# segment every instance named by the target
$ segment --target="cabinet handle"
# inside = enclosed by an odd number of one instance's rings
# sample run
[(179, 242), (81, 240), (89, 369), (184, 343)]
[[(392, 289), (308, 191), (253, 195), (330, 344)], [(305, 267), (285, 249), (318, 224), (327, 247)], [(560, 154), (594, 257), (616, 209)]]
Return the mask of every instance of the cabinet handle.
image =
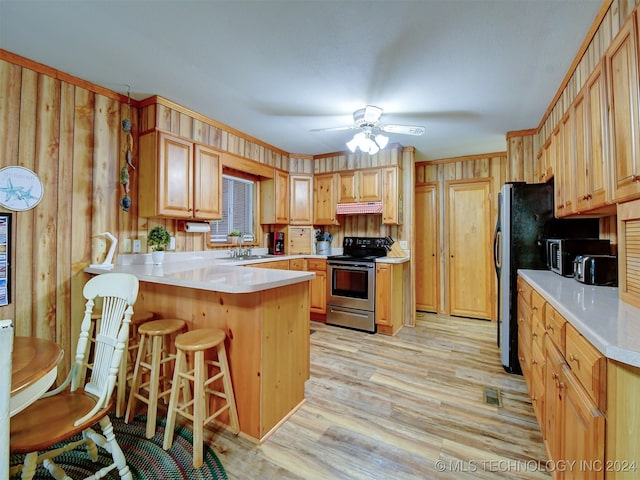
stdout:
[(558, 374), (556, 372), (552, 372), (551, 376), (553, 380), (559, 379), (558, 378)]
[(564, 382), (558, 382), (558, 388), (560, 389), (564, 389), (565, 387), (565, 386)]
[(631, 176), (631, 180), (634, 182), (640, 182), (640, 176), (635, 174)]
[(570, 353), (569, 356), (569, 360), (572, 361), (578, 361), (578, 355), (576, 354)]

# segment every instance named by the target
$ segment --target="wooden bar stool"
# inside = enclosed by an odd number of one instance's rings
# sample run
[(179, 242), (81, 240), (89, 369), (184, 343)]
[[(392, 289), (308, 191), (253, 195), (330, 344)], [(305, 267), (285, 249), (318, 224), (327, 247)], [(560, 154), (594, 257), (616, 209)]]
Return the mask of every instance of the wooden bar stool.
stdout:
[[(143, 323), (138, 329), (140, 337), (138, 351), (133, 375), (133, 379), (126, 410), (125, 423), (129, 422), (135, 412), (136, 402), (140, 400), (147, 404), (146, 438), (151, 438), (155, 433), (158, 400), (167, 396), (171, 391), (171, 372), (168, 364), (175, 361), (176, 356), (171, 350), (171, 338), (185, 329), (185, 321), (178, 319), (162, 319)], [(148, 380), (143, 381), (143, 374), (148, 375)], [(146, 390), (149, 396), (145, 396), (141, 389)]]
[[(169, 405), (163, 447), (166, 450), (170, 448), (173, 441), (175, 421), (177, 413), (192, 421), (193, 425), (193, 467), (200, 468), (203, 462), (203, 427), (224, 412), (229, 410), (230, 430), (237, 435), (239, 431), (239, 422), (224, 342), (227, 334), (222, 330), (213, 328), (202, 328), (178, 335), (175, 340), (177, 356)], [(213, 414), (209, 415), (210, 394), (221, 398), (225, 401)], [(205, 353), (215, 347), (217, 352), (217, 361), (205, 359)], [(193, 369), (189, 370), (187, 363), (187, 353), (193, 353)], [(222, 382), (222, 390), (215, 390), (213, 384), (218, 381)], [(194, 386), (192, 400), (189, 382), (193, 382)]]
[[(154, 319), (154, 312), (140, 310), (133, 313), (130, 321), (128, 341), (122, 357), (116, 383), (116, 388), (115, 417), (122, 417), (125, 412), (125, 402), (127, 386), (133, 377), (133, 366), (135, 362), (135, 353), (138, 347), (139, 341), (138, 329), (141, 324)], [(98, 311), (91, 315), (91, 319), (92, 323), (90, 327), (88, 339), (89, 343), (87, 353), (83, 367), (88, 370), (93, 370), (93, 358), (95, 351), (96, 339), (96, 335), (100, 327), (102, 312)], [(83, 379), (87, 376), (83, 374)]]

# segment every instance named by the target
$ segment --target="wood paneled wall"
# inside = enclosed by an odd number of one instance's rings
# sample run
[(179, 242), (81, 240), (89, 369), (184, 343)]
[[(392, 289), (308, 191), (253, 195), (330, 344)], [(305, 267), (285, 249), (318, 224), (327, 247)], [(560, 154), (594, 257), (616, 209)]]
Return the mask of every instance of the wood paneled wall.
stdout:
[[(23, 212), (13, 212), (12, 251), (11, 265), (12, 301), (8, 306), (0, 307), (0, 318), (14, 319), (16, 335), (29, 335), (52, 339), (62, 345), (65, 352), (72, 352), (71, 338), (77, 338), (83, 307), (82, 289), (88, 278), (82, 271), (90, 263), (99, 261), (105, 244), (97, 235), (108, 230), (117, 235), (127, 223), (118, 207), (121, 192), (118, 177), (121, 154), (121, 121), (127, 114), (126, 104), (113, 92), (98, 93), (66, 81), (55, 71), (37, 67), (33, 69), (17, 65), (0, 58), (0, 166), (19, 165), (29, 168), (38, 174), (44, 186), (44, 198), (34, 209)], [(72, 356), (68, 353), (63, 357), (67, 367)]]

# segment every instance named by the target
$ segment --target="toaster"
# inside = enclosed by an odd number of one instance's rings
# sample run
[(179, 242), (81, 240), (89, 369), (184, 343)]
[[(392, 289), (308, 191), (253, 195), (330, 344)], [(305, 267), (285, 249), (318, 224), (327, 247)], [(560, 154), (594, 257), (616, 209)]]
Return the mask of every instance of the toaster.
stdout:
[(612, 286), (617, 286), (617, 257), (610, 255), (578, 255), (574, 261), (574, 278), (578, 281), (589, 285)]

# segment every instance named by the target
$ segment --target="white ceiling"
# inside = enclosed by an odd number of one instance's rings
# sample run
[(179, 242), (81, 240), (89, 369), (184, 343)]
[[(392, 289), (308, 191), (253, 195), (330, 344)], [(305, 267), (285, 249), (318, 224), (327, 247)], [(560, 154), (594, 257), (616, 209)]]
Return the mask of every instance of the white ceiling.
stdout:
[(136, 1), (18, 1), (0, 0), (0, 48), (125, 94), (129, 84), (134, 99), (157, 94), (291, 153), (318, 154), (345, 150), (353, 131), (309, 132), (313, 128), (351, 126), (353, 111), (370, 103), (384, 108), (383, 122), (426, 126), (424, 136), (391, 135), (391, 141), (416, 147), (418, 161), (506, 150), (505, 132), (537, 127), (597, 14), (603, 0), (338, 0)]

